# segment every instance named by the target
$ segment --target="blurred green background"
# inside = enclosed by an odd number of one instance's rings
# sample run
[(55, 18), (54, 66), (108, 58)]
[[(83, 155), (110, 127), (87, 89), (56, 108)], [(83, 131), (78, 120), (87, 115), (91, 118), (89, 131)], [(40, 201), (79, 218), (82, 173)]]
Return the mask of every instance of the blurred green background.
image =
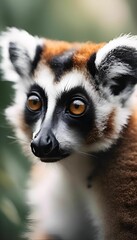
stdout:
[[(73, 41), (86, 41), (90, 40), (98, 42), (101, 41), (107, 41), (123, 33), (137, 34), (137, 0), (55, 0), (0, 0), (0, 31), (4, 30), (8, 26), (14, 26), (25, 29), (32, 34), (54, 39), (59, 39)], [(16, 240), (21, 239), (20, 235), (25, 229), (25, 220), (28, 210), (25, 204), (25, 191), (30, 165), (29, 161), (24, 157), (18, 144), (8, 136), (12, 136), (12, 129), (9, 127), (4, 118), (4, 109), (12, 100), (13, 92), (11, 88), (11, 84), (0, 80), (0, 240)]]

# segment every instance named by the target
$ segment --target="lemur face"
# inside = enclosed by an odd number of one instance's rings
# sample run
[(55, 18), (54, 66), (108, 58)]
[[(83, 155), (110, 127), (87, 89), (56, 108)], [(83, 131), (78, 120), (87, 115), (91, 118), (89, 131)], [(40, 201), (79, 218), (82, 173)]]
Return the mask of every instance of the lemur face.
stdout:
[[(28, 91), (24, 109), (24, 114), (25, 122), (29, 125), (32, 130), (33, 134), (33, 138), (31, 144), (31, 148), (33, 153), (38, 157), (45, 161), (57, 160), (69, 155), (75, 151), (80, 151), (81, 147), (87, 144), (87, 139), (89, 134), (93, 129), (95, 125), (95, 114), (94, 105), (92, 102), (92, 98), (89, 93), (88, 88), (92, 89), (88, 80), (86, 80), (85, 76), (73, 69), (70, 73), (66, 73), (59, 82), (55, 82), (55, 77), (53, 73), (47, 74), (48, 70), (48, 67), (43, 66), (43, 69), (39, 70), (35, 77), (35, 83), (31, 85), (30, 89)], [(83, 79), (88, 82), (84, 86), (82, 83)]]
[(14, 82), (15, 90), (16, 93), (14, 103), (6, 112), (7, 117), (15, 128), (16, 133), (20, 141), (30, 149), (35, 156), (46, 162), (51, 162), (60, 160), (76, 152), (89, 154), (94, 151), (104, 150), (112, 145), (119, 138), (121, 131), (126, 123), (131, 112), (128, 102), (129, 97), (133, 91), (133, 88), (136, 83), (137, 61), (137, 39), (132, 37), (124, 36), (114, 40), (106, 44), (98, 44), (88, 43), (82, 44), (57, 41), (52, 41), (31, 36), (27, 32), (19, 30), (13, 28), (2, 34), (0, 39), (1, 43), (3, 59), (1, 67), (5, 74), (5, 78)]

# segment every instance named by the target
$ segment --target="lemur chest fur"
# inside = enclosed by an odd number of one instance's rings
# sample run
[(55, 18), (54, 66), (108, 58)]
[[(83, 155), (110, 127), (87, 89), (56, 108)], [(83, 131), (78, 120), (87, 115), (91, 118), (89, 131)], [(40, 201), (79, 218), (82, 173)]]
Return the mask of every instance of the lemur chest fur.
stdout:
[[(86, 240), (97, 239), (102, 232), (98, 230), (98, 226), (100, 226), (99, 214), (95, 203), (93, 194), (92, 187), (89, 187), (90, 182), (88, 178), (90, 178), (92, 171), (92, 164), (91, 160), (84, 156), (84, 157), (75, 154), (74, 158), (67, 158), (60, 162), (51, 164), (44, 164), (40, 163), (34, 167), (34, 181), (29, 194), (30, 201), (36, 206), (36, 213), (39, 220), (40, 228), (42, 224), (43, 231), (54, 234), (60, 236), (64, 239), (73, 240), (81, 239), (85, 239), (86, 235)], [(39, 182), (35, 180), (38, 171), (35, 168), (39, 168), (39, 173), (40, 175)], [(96, 235), (94, 239), (95, 232), (98, 232), (97, 237)], [(91, 205), (91, 201), (93, 202)]]

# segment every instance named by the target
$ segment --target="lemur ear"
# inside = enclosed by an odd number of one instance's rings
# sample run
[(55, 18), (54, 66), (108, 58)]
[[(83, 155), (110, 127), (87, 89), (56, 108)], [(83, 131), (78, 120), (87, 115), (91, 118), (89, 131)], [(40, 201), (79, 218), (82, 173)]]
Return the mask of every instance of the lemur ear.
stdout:
[(131, 94), (134, 88), (135, 84), (137, 84), (137, 37), (132, 37), (128, 35), (117, 38), (111, 41), (107, 44), (101, 49), (97, 52), (96, 57), (95, 63), (96, 69), (96, 80), (98, 85), (107, 92), (108, 89), (109, 94), (120, 97), (121, 101), (126, 101), (127, 97)]
[(28, 78), (34, 70), (36, 66), (42, 50), (42, 40), (37, 37), (34, 37), (25, 31), (23, 30), (19, 30), (15, 28), (8, 28), (6, 32), (2, 32), (0, 36), (0, 44), (2, 56), (1, 69), (4, 74), (5, 79), (9, 80), (10, 81), (16, 82), (21, 78)]

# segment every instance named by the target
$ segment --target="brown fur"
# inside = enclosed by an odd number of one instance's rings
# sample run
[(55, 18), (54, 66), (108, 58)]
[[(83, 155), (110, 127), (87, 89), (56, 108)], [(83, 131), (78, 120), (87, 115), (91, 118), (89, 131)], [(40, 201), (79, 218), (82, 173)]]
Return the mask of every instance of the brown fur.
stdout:
[(116, 112), (115, 111), (117, 110), (113, 109), (111, 113), (109, 114), (108, 119), (105, 126), (103, 133), (103, 138), (106, 137), (111, 139), (112, 137), (113, 139), (113, 135), (114, 135), (116, 130), (115, 129), (115, 120)]
[(129, 123), (127, 128), (125, 128), (122, 137), (116, 146), (106, 154), (104, 153), (97, 158), (94, 160), (98, 163), (95, 184), (95, 189), (100, 192), (98, 196), (98, 200), (102, 203), (102, 207), (104, 210), (105, 230), (106, 228), (105, 240), (137, 240), (137, 115), (136, 113), (131, 119)]
[(98, 51), (100, 48), (104, 46), (104, 43), (96, 44), (89, 42), (85, 43), (87, 44), (82, 44), (78, 50), (77, 49), (73, 57), (74, 66), (81, 69), (84, 66), (86, 66), (87, 62), (91, 55)]
[(42, 59), (44, 61), (50, 61), (52, 57), (57, 56), (55, 55), (59, 55), (68, 50), (72, 48), (72, 44), (68, 42), (62, 41), (46, 40), (45, 39), (44, 50), (43, 48)]
[(34, 184), (39, 184), (39, 181), (40, 183), (42, 179), (45, 179), (45, 175), (47, 175), (46, 172), (46, 167), (45, 163), (43, 163), (39, 161), (38, 160), (37, 164), (33, 165), (31, 171), (30, 176)]
[(93, 143), (98, 139), (100, 134), (98, 128), (95, 126), (94, 126), (91, 131), (91, 133), (90, 131), (86, 139), (86, 144), (88, 144), (88, 145)]
[(51, 236), (45, 235), (38, 233), (34, 232), (36, 233), (34, 233), (30, 236), (29, 237), (30, 240), (55, 240), (55, 238)]
[(109, 139), (113, 138), (113, 137), (115, 133), (115, 118), (116, 112), (115, 114), (115, 110), (114, 108), (110, 114), (109, 113), (108, 119), (104, 127), (104, 129), (102, 133), (101, 134), (99, 130), (95, 125), (89, 134), (86, 140), (87, 145), (88, 144), (91, 144), (98, 140), (99, 139), (105, 138), (109, 138)]
[(73, 61), (73, 66), (77, 68), (81, 68), (86, 65), (87, 61), (93, 53), (97, 52), (100, 48), (104, 46), (105, 43), (96, 44), (91, 42), (83, 43), (71, 43), (63, 41), (45, 40), (44, 48), (43, 51), (42, 56), (42, 60), (43, 62), (47, 62), (51, 60), (52, 58), (53, 57), (62, 54), (67, 51), (71, 49), (74, 50)]

